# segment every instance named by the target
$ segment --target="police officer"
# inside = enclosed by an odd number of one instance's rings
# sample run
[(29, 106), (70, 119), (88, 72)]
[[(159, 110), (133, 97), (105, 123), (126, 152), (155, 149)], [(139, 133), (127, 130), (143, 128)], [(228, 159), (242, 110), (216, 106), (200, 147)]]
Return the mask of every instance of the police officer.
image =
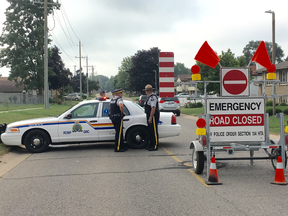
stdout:
[(145, 86), (146, 95), (148, 96), (144, 106), (147, 120), (149, 135), (150, 133), (150, 141), (148, 149), (150, 151), (154, 151), (158, 150), (158, 144), (159, 140), (158, 135), (158, 128), (159, 112), (158, 97), (154, 94), (152, 90), (152, 86), (149, 84)]
[(105, 100), (110, 98), (105, 95), (105, 91), (103, 90), (101, 90), (100, 93), (100, 97), (98, 97), (98, 100)]
[(123, 103), (122, 96), (122, 89), (116, 89), (118, 90), (114, 90), (115, 97), (112, 98), (110, 102), (110, 114), (109, 116), (114, 126), (116, 132), (115, 137), (115, 152), (123, 152), (126, 150), (128, 150), (124, 147), (123, 136), (123, 117), (125, 116)]

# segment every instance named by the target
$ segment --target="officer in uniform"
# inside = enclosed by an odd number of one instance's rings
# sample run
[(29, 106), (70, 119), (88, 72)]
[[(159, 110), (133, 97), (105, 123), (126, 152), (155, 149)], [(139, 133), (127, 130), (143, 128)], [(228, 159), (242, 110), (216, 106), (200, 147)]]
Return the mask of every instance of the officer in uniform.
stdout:
[(146, 95), (148, 96), (144, 106), (147, 120), (149, 135), (150, 133), (150, 141), (148, 150), (150, 151), (154, 151), (158, 150), (158, 144), (159, 140), (158, 135), (158, 123), (160, 114), (159, 112), (158, 97), (154, 94), (152, 90), (152, 86), (149, 84), (145, 86)]
[(98, 97), (98, 100), (102, 100), (111, 99), (105, 95), (105, 91), (103, 90), (101, 90), (100, 93), (100, 97)]
[(123, 137), (123, 117), (125, 116), (123, 103), (122, 96), (122, 89), (116, 89), (118, 90), (114, 90), (114, 95), (116, 96), (112, 98), (110, 102), (110, 112), (109, 116), (114, 126), (116, 132), (115, 137), (115, 152), (123, 152), (126, 150), (124, 146)]

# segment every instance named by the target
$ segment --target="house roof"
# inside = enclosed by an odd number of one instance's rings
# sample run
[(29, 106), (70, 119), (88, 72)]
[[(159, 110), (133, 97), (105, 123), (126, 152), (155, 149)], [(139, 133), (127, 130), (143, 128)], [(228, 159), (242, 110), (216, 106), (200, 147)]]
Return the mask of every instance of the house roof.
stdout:
[[(284, 61), (286, 62), (280, 62), (282, 63), (275, 64), (276, 68), (276, 70), (287, 69), (288, 69), (288, 61)], [(267, 69), (266, 68), (263, 68), (259, 69), (254, 72), (259, 73), (267, 72)]]
[(178, 78), (182, 81), (180, 82), (187, 82), (192, 81), (192, 77), (191, 74), (181, 74), (177, 75), (177, 80)]
[(23, 85), (21, 86), (16, 87), (16, 83), (14, 81), (10, 81), (9, 82), (8, 77), (0, 77), (0, 92), (5, 93), (20, 93), (24, 90), (24, 86)]

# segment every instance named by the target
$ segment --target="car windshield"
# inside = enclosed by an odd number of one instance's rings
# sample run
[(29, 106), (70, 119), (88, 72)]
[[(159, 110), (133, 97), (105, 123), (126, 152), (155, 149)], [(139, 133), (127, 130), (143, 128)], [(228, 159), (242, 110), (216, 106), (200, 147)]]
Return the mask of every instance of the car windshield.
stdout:
[(59, 114), (56, 116), (54, 117), (58, 117), (66, 112), (70, 109), (77, 105), (78, 104), (76, 104), (72, 106), (60, 114)]

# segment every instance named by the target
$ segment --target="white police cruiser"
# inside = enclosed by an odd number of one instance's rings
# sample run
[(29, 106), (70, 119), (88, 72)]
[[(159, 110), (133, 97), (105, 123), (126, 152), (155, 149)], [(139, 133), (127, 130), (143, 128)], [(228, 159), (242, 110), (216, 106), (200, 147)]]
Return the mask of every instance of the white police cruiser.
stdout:
[[(12, 123), (6, 126), (5, 132), (1, 134), (2, 141), (5, 145), (12, 146), (19, 146), (23, 144), (29, 152), (36, 153), (42, 152), (48, 149), (49, 145), (58, 145), (78, 143), (91, 143), (109, 141), (114, 141), (115, 137), (115, 130), (111, 121), (109, 118), (110, 100), (102, 99), (104, 100), (86, 100), (79, 103), (57, 117), (53, 117), (25, 120)], [(124, 100), (124, 110), (126, 115), (123, 119), (124, 131), (123, 129), (124, 138), (131, 148), (144, 148), (149, 141), (149, 135), (147, 128), (146, 116), (142, 107), (131, 101)], [(158, 124), (159, 138), (178, 136), (181, 132), (181, 126), (176, 123), (176, 118), (173, 113), (161, 113)]]

